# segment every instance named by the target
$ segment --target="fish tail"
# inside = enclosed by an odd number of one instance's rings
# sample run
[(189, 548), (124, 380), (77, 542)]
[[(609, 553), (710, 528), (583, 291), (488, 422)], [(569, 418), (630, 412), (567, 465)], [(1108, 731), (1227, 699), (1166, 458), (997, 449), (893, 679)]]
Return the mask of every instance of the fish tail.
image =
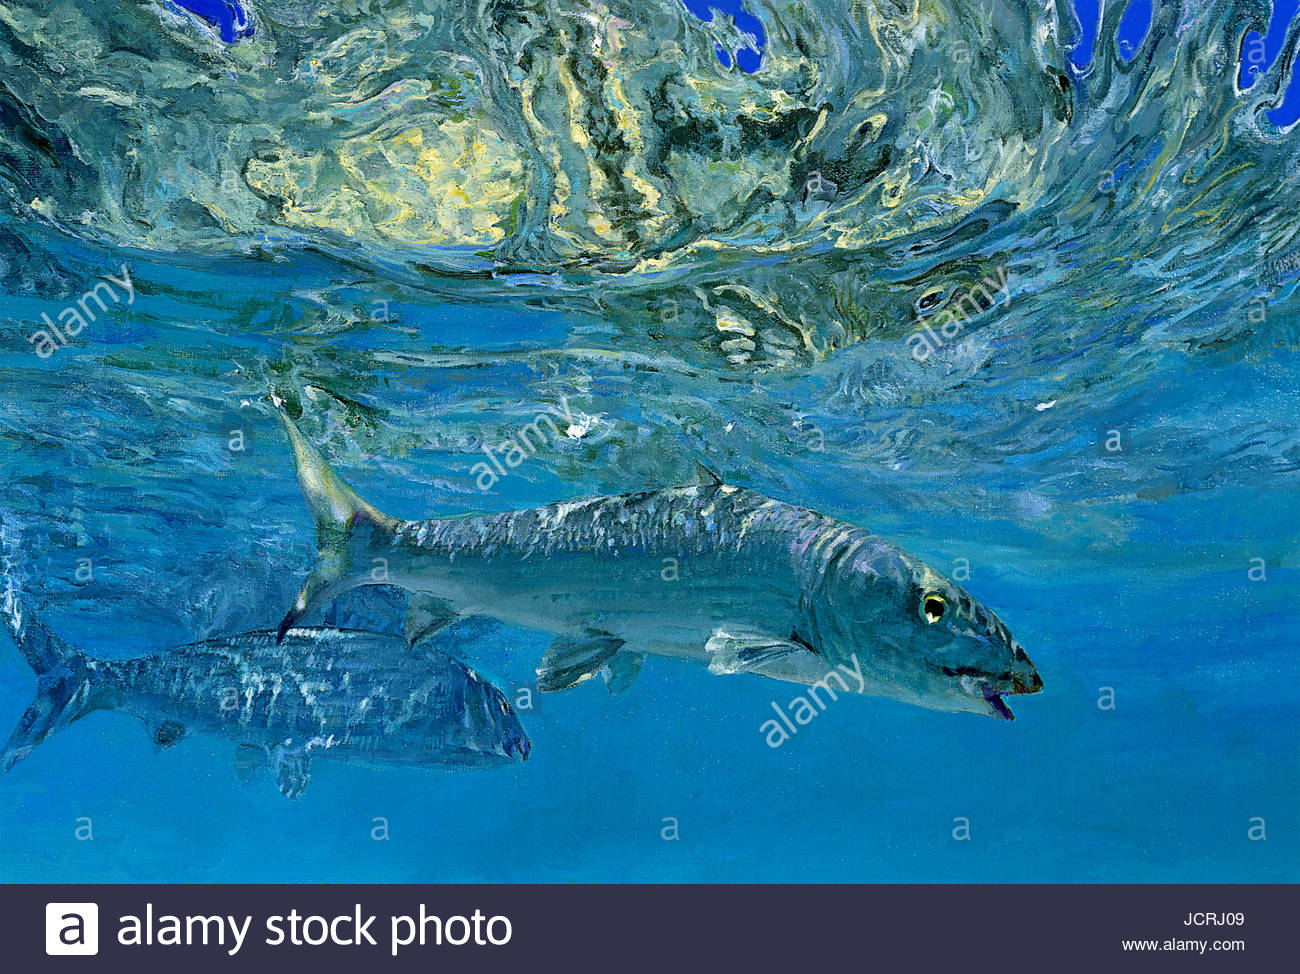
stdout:
[(304, 437), (278, 400), (273, 399), (292, 445), (299, 484), (315, 522), (318, 546), (318, 556), (316, 566), (305, 582), (294, 604), (277, 628), (277, 642), (317, 604), (355, 585), (353, 552), (359, 534), (377, 528), (389, 528), (396, 522), (359, 497), (333, 470), (321, 455)]
[(94, 665), (87, 657), (51, 631), (22, 604), (12, 572), (12, 560), (4, 527), (0, 523), (0, 562), (4, 593), (0, 603), (0, 623), (36, 673), (37, 685), (35, 698), (20, 719), (17, 727), (0, 753), (0, 773), (6, 772), (52, 734), (94, 710), (109, 706), (106, 696), (95, 693)]

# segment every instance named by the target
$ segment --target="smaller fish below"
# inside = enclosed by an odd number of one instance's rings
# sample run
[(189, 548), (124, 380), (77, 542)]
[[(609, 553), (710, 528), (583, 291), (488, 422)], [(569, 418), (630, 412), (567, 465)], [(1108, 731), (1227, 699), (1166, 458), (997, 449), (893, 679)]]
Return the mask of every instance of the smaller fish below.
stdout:
[(285, 796), (297, 799), (309, 784), (311, 759), (318, 756), (378, 766), (490, 766), (526, 760), (532, 746), (502, 691), (445, 652), (411, 653), (402, 637), (335, 629), (296, 628), (278, 645), (273, 630), (211, 640), (122, 661), (89, 658), (62, 640), (23, 607), (9, 578), (0, 607), (0, 620), (37, 674), (37, 694), (0, 756), (0, 772), (7, 771), (53, 733), (96, 710), (121, 710), (143, 720), (156, 749), (171, 747), (191, 732), (237, 743), (236, 769), (245, 781), (259, 768), (268, 767)]
[(238, 0), (171, 0), (168, 6), (182, 10), (203, 21), (216, 30), (223, 42), (231, 44), (254, 35), (255, 29), (247, 11)]

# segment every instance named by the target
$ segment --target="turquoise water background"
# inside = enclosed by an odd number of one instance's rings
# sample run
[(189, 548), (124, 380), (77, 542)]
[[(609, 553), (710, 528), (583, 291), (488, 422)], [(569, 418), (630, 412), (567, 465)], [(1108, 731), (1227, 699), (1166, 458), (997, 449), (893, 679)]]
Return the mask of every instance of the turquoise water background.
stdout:
[[(1013, 296), (930, 363), (915, 362), (902, 325), (771, 369), (729, 359), (654, 313), (715, 271), (660, 285), (541, 272), (489, 280), (428, 276), (326, 248), (289, 247), (271, 260), (164, 252), (86, 238), (6, 216), (0, 302), (0, 503), (21, 555), (15, 572), (34, 611), (88, 654), (122, 658), (221, 633), (275, 626), (313, 560), (315, 539), (284, 438), (261, 396), (289, 389), (303, 399), (305, 430), (363, 497), (406, 518), (508, 509), (686, 481), (699, 459), (733, 482), (867, 526), (952, 576), (1005, 621), (1039, 667), (1045, 691), (1011, 700), (1016, 722), (929, 711), (879, 698), (842, 698), (775, 750), (759, 728), (798, 688), (653, 657), (629, 692), (613, 697), (595, 680), (520, 711), (534, 748), (526, 765), (458, 772), (368, 768), (319, 760), (304, 798), (286, 801), (266, 775), (239, 783), (229, 742), (192, 736), (159, 753), (129, 714), (97, 713), (54, 736), (0, 781), (0, 877), (9, 882), (508, 882), (513, 881), (1290, 882), (1300, 874), (1300, 505), (1300, 316), (1296, 305), (1290, 134), (1274, 132), (1245, 175), (1224, 175), (1225, 222), (1188, 230), (1169, 214), (1206, 206), (1200, 183), (1152, 219), (1134, 175), (1161, 155), (1163, 135), (1149, 131), (1095, 150), (1079, 135), (1044, 200), (923, 248), (858, 255), (908, 302), (940, 278), (950, 290), (1007, 267)], [(439, 644), (514, 692), (529, 685), (547, 638), (472, 619), (439, 636)], [(76, 342), (41, 360), (27, 340), (38, 322), (126, 263), (137, 298), (92, 322)], [(471, 473), (482, 449), (564, 402), (583, 420), (492, 487), (479, 491)], [(0, 729), (13, 726), (29, 701), (34, 677), (7, 639), (0, 637)], [(374, 589), (334, 608), (329, 620), (401, 630), (401, 597)], [(815, 275), (817, 264), (786, 270), (768, 253), (751, 262), (777, 281)], [(1106, 187), (1101, 210), (1077, 204), (1100, 181)]]
[[(156, 756), (138, 721), (100, 712), (49, 740), (4, 781), (2, 868), (8, 881), (524, 881), (534, 880), (1125, 881), (1288, 881), (1300, 862), (1294, 628), (1297, 582), (1294, 494), (1245, 486), (1101, 503), (1046, 545), (1036, 527), (1077, 518), (1066, 495), (1042, 512), (1033, 501), (1044, 474), (1031, 466), (1000, 474), (996, 490), (1022, 495), (1025, 511), (1013, 519), (982, 518), (977, 497), (943, 497), (950, 510), (920, 514), (843, 488), (782, 487), (773, 471), (754, 468), (750, 482), (872, 527), (941, 568), (969, 558), (972, 590), (1001, 613), (1036, 659), (1048, 689), (1018, 702), (1016, 723), (932, 712), (871, 698), (841, 699), (780, 749), (769, 749), (758, 727), (795, 689), (753, 678), (719, 679), (692, 665), (652, 659), (634, 689), (617, 698), (592, 683), (539, 701), (539, 713), (522, 715), (535, 744), (528, 764), (499, 771), (451, 773), (370, 769), (318, 761), (312, 788), (298, 803), (282, 799), (267, 776), (239, 785), (229, 744), (192, 737)], [(166, 403), (132, 391), (129, 370), (91, 396), (88, 357), (69, 351), (57, 367), (24, 371), (25, 445), (6, 454), (7, 504), (30, 514), (25, 543), (46, 619), (86, 652), (119, 656), (188, 639), (186, 616), (239, 619), (245, 627), (274, 625), (310, 560), (312, 532), (280, 433), (268, 415), (247, 424), (253, 456), (222, 459), (219, 429), (195, 429), (186, 404), (237, 411), (224, 392), (231, 375), (187, 381), (184, 399)], [(527, 684), (546, 639), (473, 622), (440, 639), (502, 684)], [(345, 471), (366, 497), (399, 514), (478, 509), (481, 497), (410, 490), (403, 476), (372, 467)], [(1205, 435), (1238, 398), (1285, 415), (1288, 374), (1236, 367), (1214, 371)], [(218, 360), (211, 335), (177, 318), (118, 335), (125, 348), (145, 342)], [(31, 674), (12, 650), (0, 661), (1, 722), (13, 725), (31, 693)], [(516, 477), (518, 497), (492, 497), (500, 507), (609, 488), (602, 476), (566, 491), (537, 472)], [(466, 470), (418, 461), (425, 479), (466, 482)], [(1144, 409), (1185, 409), (1175, 394), (1137, 391)], [(497, 321), (494, 336), (536, 334), (532, 320)], [(80, 556), (97, 563), (95, 582), (71, 583)], [(1252, 557), (1266, 559), (1265, 582), (1250, 581)], [(1248, 838), (1254, 817), (1266, 819), (1267, 840)], [(220, 352), (236, 354), (248, 340), (226, 335)], [(92, 820), (93, 842), (74, 838), (83, 816)], [(390, 840), (372, 839), (379, 817), (388, 820)], [(185, 455), (205, 457), (201, 477), (182, 461)], [(428, 329), (456, 326), (456, 308)], [(1136, 433), (1132, 464), (1146, 464)], [(11, 400), (5, 438), (16, 440)], [(967, 817), (971, 840), (952, 837)], [(110, 474), (109, 457), (131, 459)]]

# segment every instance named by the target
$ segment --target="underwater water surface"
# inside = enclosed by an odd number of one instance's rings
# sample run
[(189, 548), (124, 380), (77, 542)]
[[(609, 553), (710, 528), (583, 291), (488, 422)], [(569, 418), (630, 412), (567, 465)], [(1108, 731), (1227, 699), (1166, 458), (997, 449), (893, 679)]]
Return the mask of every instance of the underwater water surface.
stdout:
[[(14, 3), (0, 35), (0, 503), (10, 576), (47, 626), (88, 655), (119, 659), (278, 624), (316, 558), (314, 529), (270, 395), (293, 401), (304, 433), (366, 500), (402, 518), (484, 513), (690, 482), (701, 462), (728, 482), (868, 528), (950, 576), (1004, 620), (1038, 666), (1043, 692), (1012, 698), (1015, 722), (855, 695), (836, 700), (776, 748), (762, 727), (800, 688), (654, 656), (624, 694), (591, 680), (560, 693), (530, 694), (548, 636), (473, 617), (434, 638), (513, 698), (533, 746), (528, 762), (488, 768), (387, 768), (317, 760), (309, 789), (290, 801), (266, 774), (239, 781), (230, 741), (194, 734), (160, 748), (128, 713), (99, 711), (53, 735), (0, 779), (0, 877), (10, 882), (689, 881), (1044, 882), (1290, 882), (1300, 870), (1300, 432), (1299, 143), (1293, 130), (1297, 22), (1256, 0), (1152, 1), (1145, 31), (1118, 6), (951, 0), (714, 4), (655, 2), (121, 4)], [(354, 591), (306, 621), (401, 633), (404, 595), (382, 587)], [(32, 669), (0, 633), (0, 727), (14, 727), (34, 694)], [(542, 413), (565, 419), (493, 478), (479, 466)], [(73, 333), (79, 302), (110, 275), (116, 278)], [(1266, 58), (1249, 65), (1251, 32), (1268, 39)]]

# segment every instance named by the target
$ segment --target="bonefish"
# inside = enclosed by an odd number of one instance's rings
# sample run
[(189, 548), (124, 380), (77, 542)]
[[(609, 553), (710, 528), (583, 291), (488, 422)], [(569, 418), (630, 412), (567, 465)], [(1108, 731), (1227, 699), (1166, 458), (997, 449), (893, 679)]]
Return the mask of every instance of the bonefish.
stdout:
[(317, 756), (381, 766), (492, 765), (526, 759), (531, 743), (500, 690), (444, 652), (413, 659), (402, 637), (333, 629), (291, 629), (278, 645), (275, 632), (257, 632), (192, 644), (156, 654), (123, 660), (93, 659), (67, 644), (23, 606), (10, 579), (0, 607), (3, 625), (37, 674), (37, 694), (0, 756), (0, 772), (5, 772), (56, 731), (97, 710), (122, 710), (142, 719), (156, 748), (172, 747), (189, 732), (236, 742), (236, 767), (242, 778), (268, 766), (285, 796), (298, 798), (310, 781), (310, 761)]
[(478, 516), (407, 521), (384, 515), (345, 485), (281, 409), (292, 444), (300, 483), (314, 518), (320, 547), (318, 562), (279, 629), (284, 633), (318, 604), (355, 585), (392, 583), (413, 591), (407, 636), (412, 639), (445, 627), (463, 615), (480, 614), (556, 636), (539, 669), (539, 689), (561, 690), (600, 672), (617, 689), (633, 681), (647, 654), (701, 659), (716, 673), (753, 673), (797, 683), (825, 686), (831, 672), (848, 691), (891, 697), (943, 711), (969, 711), (1014, 719), (1002, 696), (1038, 692), (1043, 683), (1027, 655), (998, 617), (934, 569), (863, 529), (732, 485), (702, 471), (701, 483)]

